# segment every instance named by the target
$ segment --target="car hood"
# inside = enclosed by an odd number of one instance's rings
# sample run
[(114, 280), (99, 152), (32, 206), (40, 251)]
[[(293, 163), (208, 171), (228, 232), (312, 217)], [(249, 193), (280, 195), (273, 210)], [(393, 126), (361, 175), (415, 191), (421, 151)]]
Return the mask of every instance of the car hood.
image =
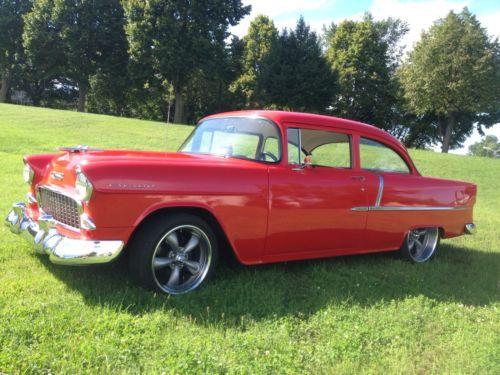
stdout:
[[(82, 151), (67, 151), (54, 155), (51, 163), (45, 173), (41, 183), (73, 189), (75, 183), (76, 171), (79, 169), (89, 176), (104, 180), (108, 180), (104, 177), (122, 171), (122, 175), (127, 174), (133, 169), (136, 176), (141, 176), (143, 180), (154, 179), (157, 175), (176, 170), (197, 170), (215, 168), (222, 168), (255, 169), (268, 168), (265, 164), (253, 161), (206, 154), (192, 154), (176, 152), (161, 152), (118, 150), (88, 150)], [(141, 175), (147, 171), (147, 175)]]

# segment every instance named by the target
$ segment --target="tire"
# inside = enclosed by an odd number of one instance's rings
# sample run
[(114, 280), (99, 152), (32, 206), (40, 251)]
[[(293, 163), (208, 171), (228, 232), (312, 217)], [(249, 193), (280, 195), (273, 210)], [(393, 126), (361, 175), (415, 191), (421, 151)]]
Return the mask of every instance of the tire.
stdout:
[(194, 290), (203, 284), (214, 272), (218, 259), (218, 247), (216, 238), (211, 227), (203, 220), (197, 216), (189, 214), (176, 214), (172, 216), (158, 218), (142, 226), (130, 241), (128, 264), (131, 275), (139, 284), (146, 288), (173, 295), (186, 293)]
[(422, 263), (432, 259), (436, 252), (440, 241), (440, 237), (439, 228), (420, 228), (416, 229), (410, 230), (406, 236), (400, 251), (403, 258), (414, 263)]

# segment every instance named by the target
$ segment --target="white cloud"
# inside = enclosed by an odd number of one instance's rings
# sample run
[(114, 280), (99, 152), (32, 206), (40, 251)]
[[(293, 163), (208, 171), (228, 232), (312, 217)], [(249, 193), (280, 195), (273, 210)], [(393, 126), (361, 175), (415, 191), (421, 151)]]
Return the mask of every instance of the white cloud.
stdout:
[(421, 32), (428, 29), (436, 19), (445, 17), (450, 10), (457, 11), (461, 11), (464, 7), (469, 5), (468, 1), (459, 2), (446, 0), (405, 1), (397, 0), (374, 0), (369, 10), (373, 15), (375, 19), (382, 19), (390, 17), (394, 18), (398, 18), (407, 22), (409, 27), (409, 31), (402, 40), (402, 44), (405, 45), (407, 50), (412, 49), (415, 42), (420, 39)]
[(477, 16), (478, 20), (481, 22), (482, 26), (486, 28), (489, 35), (496, 37), (500, 37), (500, 10), (494, 12), (483, 15), (481, 15)]
[[(267, 16), (274, 20), (276, 27), (280, 30), (285, 27), (289, 28), (294, 26), (301, 12), (308, 10), (315, 10), (320, 9), (326, 4), (327, 0), (310, 0), (306, 1), (302, 0), (248, 0), (243, 1), (244, 5), (251, 5), (252, 9), (251, 14), (247, 16), (236, 26), (231, 29), (231, 32), (241, 38), (246, 34), (251, 20), (256, 16), (262, 14)], [(276, 21), (277, 17), (282, 16), (290, 13), (292, 17), (283, 21)], [(314, 31), (320, 31), (321, 29)]]

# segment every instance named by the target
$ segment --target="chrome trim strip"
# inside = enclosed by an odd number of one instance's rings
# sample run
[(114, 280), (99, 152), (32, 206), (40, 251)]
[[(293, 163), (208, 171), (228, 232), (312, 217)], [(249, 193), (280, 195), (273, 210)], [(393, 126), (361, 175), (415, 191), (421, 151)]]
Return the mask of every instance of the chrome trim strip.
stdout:
[(377, 197), (375, 203), (375, 207), (379, 207), (381, 202), (384, 186), (384, 180), (382, 176), (380, 175), (378, 175), (379, 183), (379, 185)]
[(364, 212), (369, 211), (369, 207), (363, 206), (365, 207), (361, 206), (363, 207), (354, 207), (350, 210), (353, 211), (360, 211)]
[(460, 210), (464, 210), (467, 208), (464, 206), (456, 206), (452, 207), (448, 206), (368, 206), (370, 207), (364, 206), (356, 207), (351, 208), (351, 211), (441, 211)]

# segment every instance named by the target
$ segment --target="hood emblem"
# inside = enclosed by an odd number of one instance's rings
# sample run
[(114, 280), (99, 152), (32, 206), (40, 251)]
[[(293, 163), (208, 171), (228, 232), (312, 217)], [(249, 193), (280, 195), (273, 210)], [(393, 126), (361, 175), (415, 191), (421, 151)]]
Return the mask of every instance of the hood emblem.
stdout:
[(64, 173), (60, 172), (53, 171), (50, 173), (50, 177), (55, 180), (60, 181), (62, 181), (64, 177)]

